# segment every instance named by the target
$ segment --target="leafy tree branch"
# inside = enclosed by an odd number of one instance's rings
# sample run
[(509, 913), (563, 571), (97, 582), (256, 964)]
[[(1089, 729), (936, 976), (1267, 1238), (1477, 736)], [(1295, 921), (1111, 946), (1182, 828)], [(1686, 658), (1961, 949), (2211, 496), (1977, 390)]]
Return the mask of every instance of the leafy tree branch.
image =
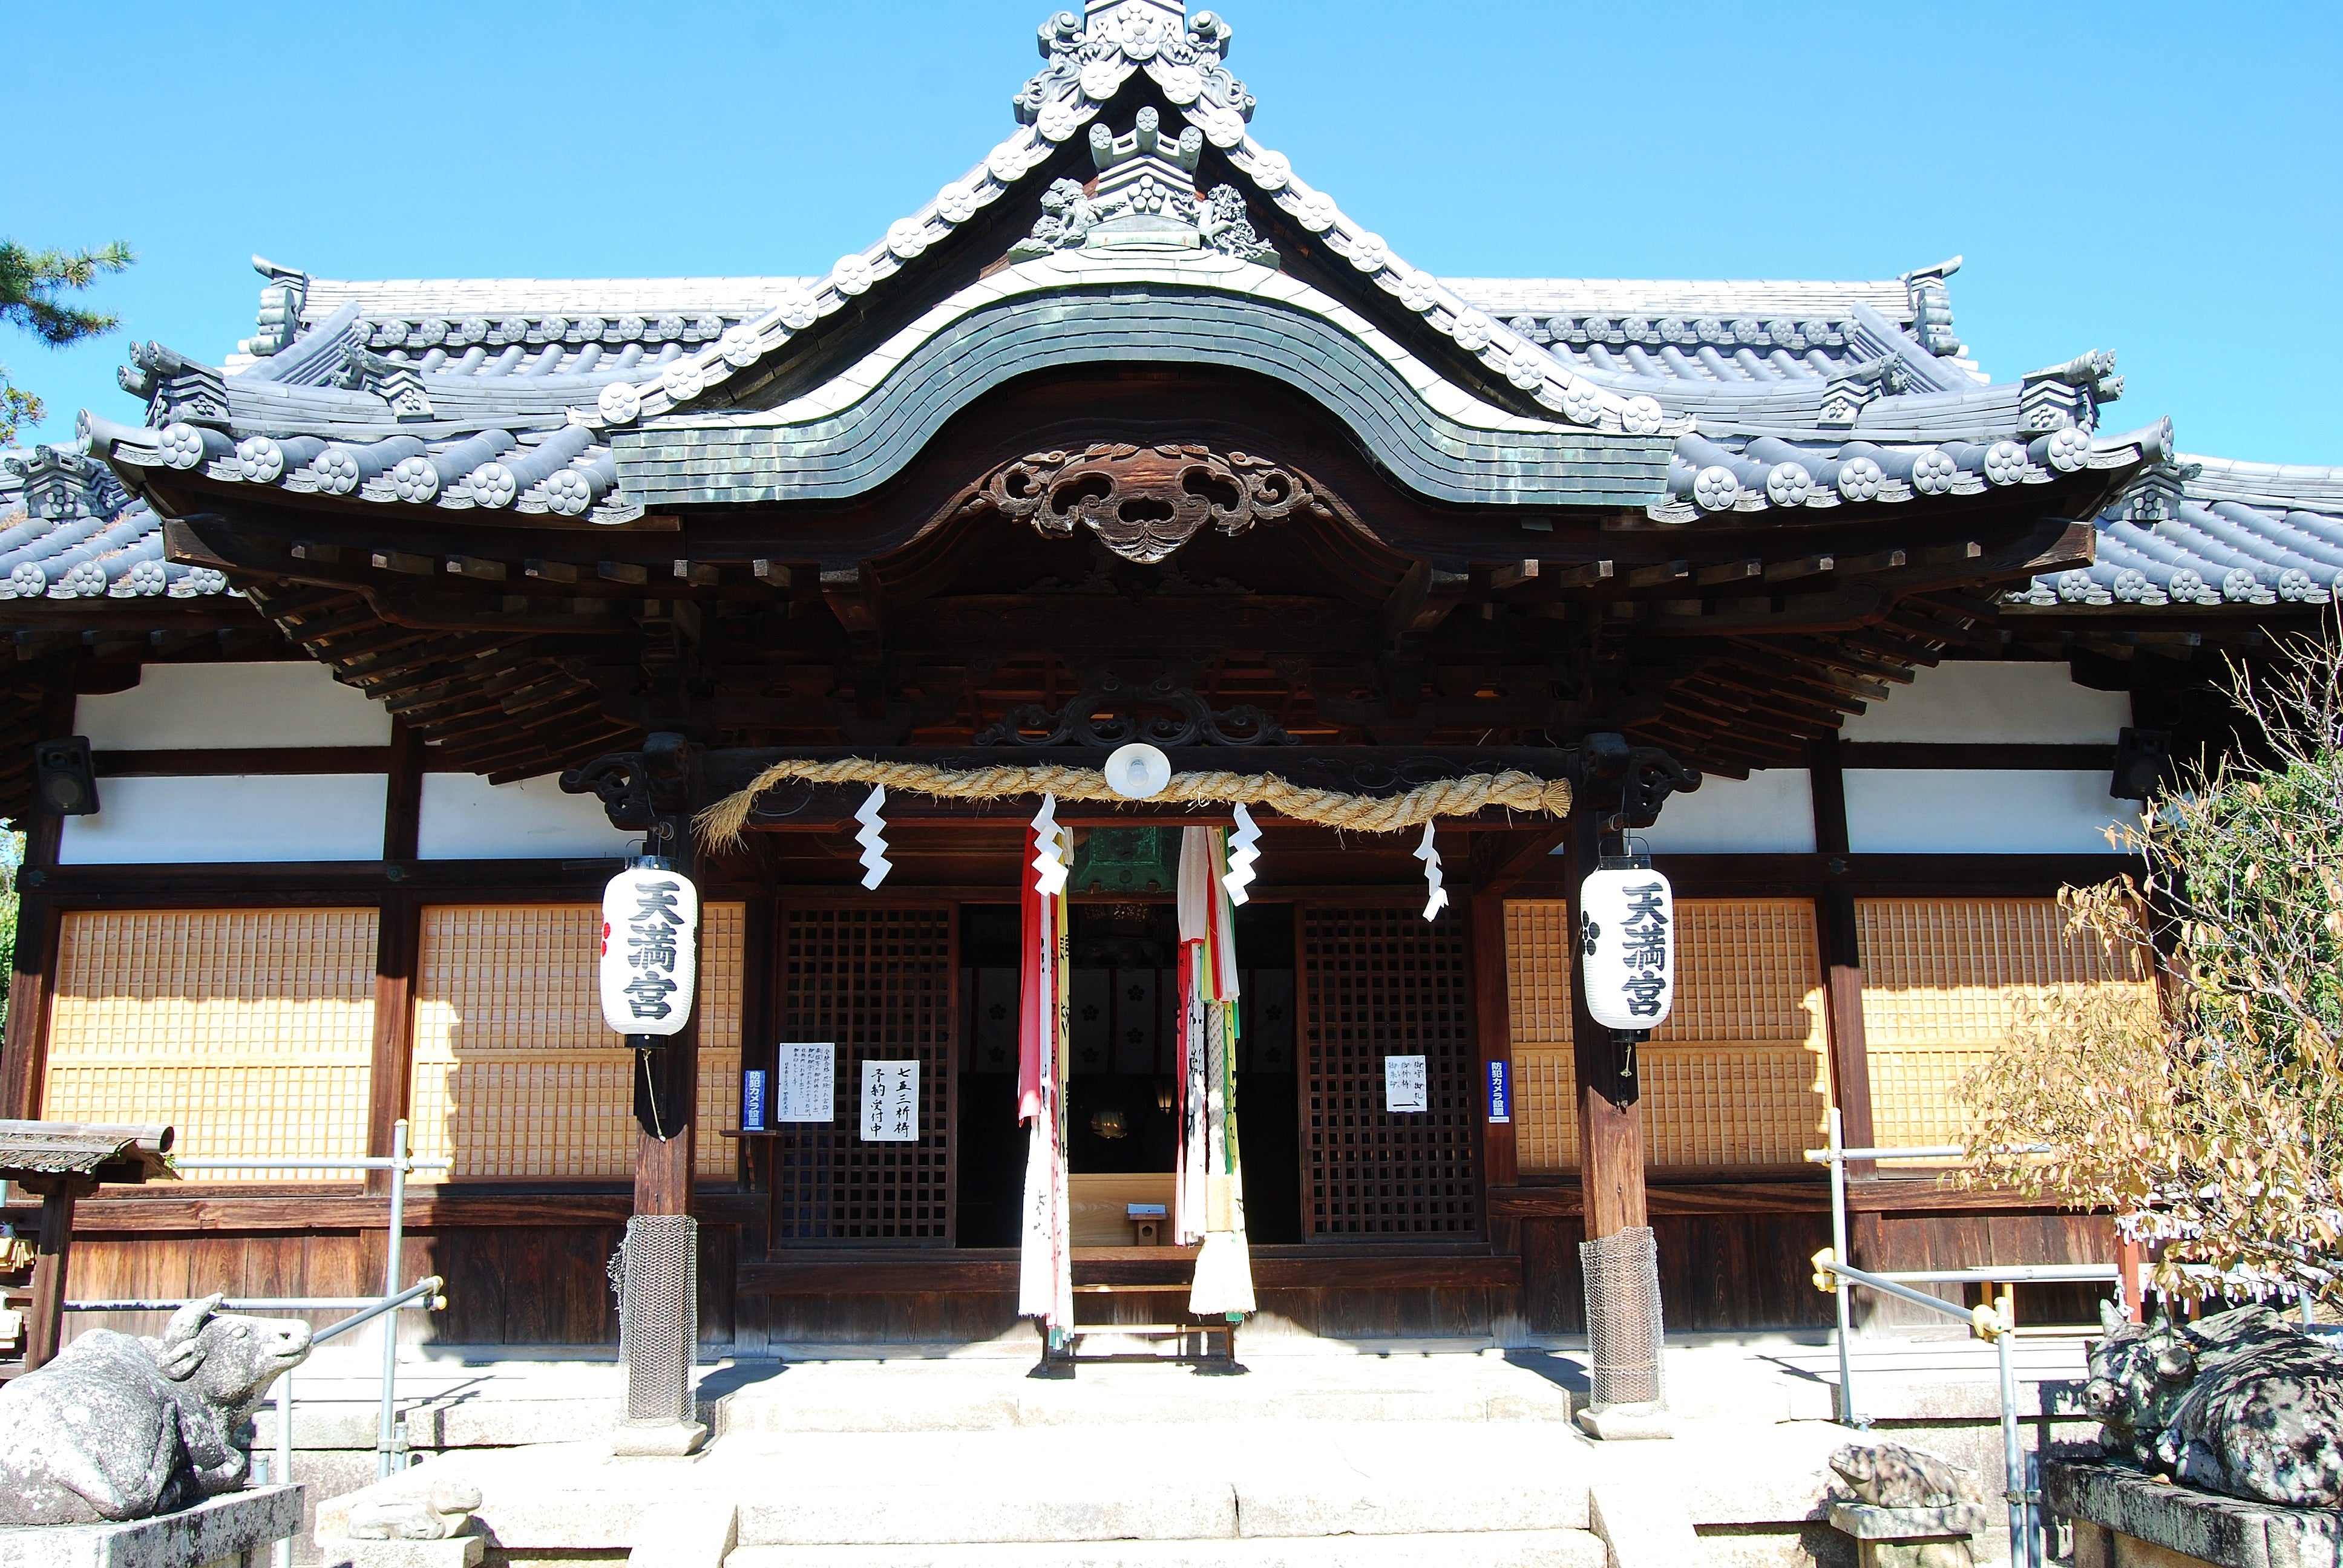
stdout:
[[(120, 241), (91, 250), (29, 249), (12, 241), (0, 240), (0, 319), (30, 333), (51, 347), (63, 347), (113, 329), (119, 324), (116, 316), (79, 307), (65, 297), (91, 286), (101, 274), (119, 274), (136, 259), (130, 246)], [(0, 445), (13, 445), (23, 424), (39, 421), (46, 412), (42, 399), (15, 386), (5, 365), (0, 365)]]

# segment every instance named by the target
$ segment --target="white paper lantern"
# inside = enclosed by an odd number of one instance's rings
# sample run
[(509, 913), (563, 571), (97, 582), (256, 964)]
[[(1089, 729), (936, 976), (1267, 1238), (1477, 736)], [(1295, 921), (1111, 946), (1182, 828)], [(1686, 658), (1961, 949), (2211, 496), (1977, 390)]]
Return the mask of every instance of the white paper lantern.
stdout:
[(666, 1037), (679, 1033), (690, 1019), (696, 990), (699, 898), (694, 883), (679, 872), (641, 864), (621, 871), (607, 884), (602, 908), (599, 990), (603, 1014), (609, 1028), (624, 1035)]
[(1597, 1022), (1618, 1030), (1650, 1030), (1666, 1020), (1672, 1009), (1676, 965), (1672, 890), (1666, 878), (1654, 869), (1605, 869), (1589, 874), (1581, 890), (1581, 981), (1589, 1010)]

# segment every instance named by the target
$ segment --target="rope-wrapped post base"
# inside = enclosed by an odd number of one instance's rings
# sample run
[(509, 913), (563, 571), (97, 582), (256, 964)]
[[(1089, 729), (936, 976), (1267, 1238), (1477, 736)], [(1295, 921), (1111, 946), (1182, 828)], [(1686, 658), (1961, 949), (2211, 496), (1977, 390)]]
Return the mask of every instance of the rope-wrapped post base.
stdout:
[(1607, 1440), (1672, 1437), (1665, 1402), (1663, 1327), (1654, 1233), (1648, 1226), (1628, 1228), (1580, 1245), (1589, 1350), (1590, 1404), (1579, 1416), (1580, 1425), (1592, 1434)]
[(707, 1438), (707, 1428), (697, 1421), (692, 1380), (698, 1329), (697, 1221), (684, 1215), (638, 1215), (631, 1217), (613, 1271), (618, 1288), (622, 1353), (628, 1368), (628, 1409), (613, 1438), (613, 1452), (621, 1455), (680, 1455), (695, 1452)]

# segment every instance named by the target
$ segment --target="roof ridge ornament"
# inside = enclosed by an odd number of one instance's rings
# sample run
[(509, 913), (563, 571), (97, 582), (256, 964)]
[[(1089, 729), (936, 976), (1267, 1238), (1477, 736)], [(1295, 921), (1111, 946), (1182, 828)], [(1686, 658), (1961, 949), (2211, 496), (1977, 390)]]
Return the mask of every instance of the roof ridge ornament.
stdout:
[[(1188, 16), (1167, 0), (1110, 0), (1090, 6), (1084, 18), (1061, 10), (1038, 29), (1038, 44), (1046, 64), (1013, 98), (1020, 126), (980, 164), (865, 250), (841, 257), (829, 274), (681, 361), (663, 367), (658, 379), (610, 382), (578, 417), (604, 429), (664, 415), (718, 386), (888, 279), (1045, 163), (1143, 70), (1184, 126), (1220, 151), (1262, 197), (1281, 208), (1373, 284), (1539, 407), (1567, 422), (1614, 436), (1682, 435), (1695, 428), (1695, 419), (1645, 395), (1624, 395), (1582, 375), (1543, 347), (1471, 306), (1347, 217), (1332, 197), (1296, 178), (1287, 157), (1252, 140), (1246, 128), (1256, 101), (1224, 65), (1233, 30), (1212, 11)], [(1197, 228), (1211, 248), (1239, 257), (1262, 241), (1240, 209), (1245, 192), (1216, 186)], [(1052, 186), (1060, 227), (1047, 242), (1050, 250), (1070, 248), (1061, 236), (1083, 216), (1071, 194)]]

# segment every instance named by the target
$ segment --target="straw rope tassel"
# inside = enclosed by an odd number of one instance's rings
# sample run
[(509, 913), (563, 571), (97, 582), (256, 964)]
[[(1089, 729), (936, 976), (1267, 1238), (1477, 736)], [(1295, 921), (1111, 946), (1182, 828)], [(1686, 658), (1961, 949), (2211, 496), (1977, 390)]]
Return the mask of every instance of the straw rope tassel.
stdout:
[[(1418, 827), (1439, 817), (1469, 815), (1491, 805), (1560, 817), (1569, 814), (1574, 800), (1570, 784), (1513, 770), (1427, 782), (1401, 795), (1378, 798), (1295, 785), (1276, 775), (1215, 770), (1177, 774), (1151, 800), (1180, 804), (1266, 806), (1289, 818), (1352, 831), (1391, 832)], [(704, 809), (693, 820), (704, 846), (720, 854), (741, 847), (757, 800), (766, 790), (793, 780), (820, 785), (866, 784), (945, 799), (988, 800), (1044, 793), (1067, 799), (1129, 804), (1099, 770), (1063, 765), (1000, 765), (956, 771), (930, 764), (849, 759), (831, 761), (786, 760), (768, 766), (746, 788)]]

